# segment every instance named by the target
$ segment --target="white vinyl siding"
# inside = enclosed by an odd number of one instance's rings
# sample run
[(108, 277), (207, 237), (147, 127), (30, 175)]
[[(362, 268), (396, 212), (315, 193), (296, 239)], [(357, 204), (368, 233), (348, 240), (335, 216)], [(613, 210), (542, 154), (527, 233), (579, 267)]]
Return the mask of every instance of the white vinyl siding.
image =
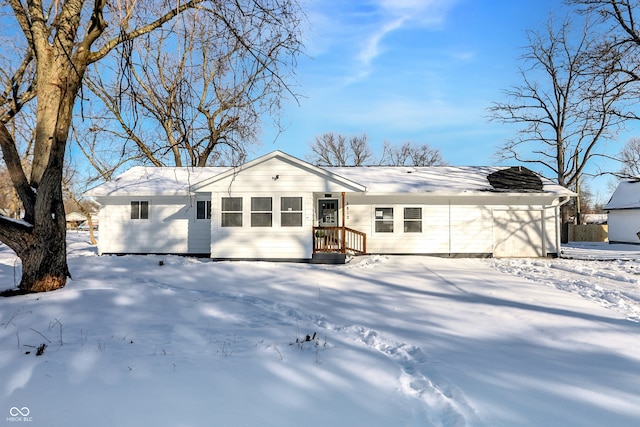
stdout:
[[(556, 241), (556, 207), (547, 205), (552, 199), (523, 197), (479, 196), (440, 197), (436, 196), (409, 195), (370, 196), (347, 194), (346, 226), (367, 234), (367, 252), (372, 254), (381, 253), (388, 254), (481, 255), (488, 256), (493, 254), (499, 233), (494, 235), (494, 230), (501, 227), (510, 230), (515, 226), (494, 219), (494, 211), (521, 211), (526, 213), (516, 215), (513, 221), (527, 227), (526, 236), (532, 236), (533, 243), (528, 243), (517, 233), (510, 237), (507, 230), (497, 250), (507, 250), (515, 256), (527, 256), (532, 247), (536, 247), (541, 256), (558, 252)], [(380, 232), (380, 222), (390, 218), (381, 208), (393, 209), (393, 232)], [(419, 225), (409, 225), (411, 221), (419, 222), (420, 214), (422, 232), (411, 232), (406, 230), (418, 230)], [(506, 204), (506, 200), (520, 203)]]
[(478, 205), (459, 205), (451, 203), (450, 208), (450, 232), (449, 253), (454, 254), (490, 254), (493, 250), (493, 219), (492, 212), (494, 208), (490, 206)]
[[(277, 158), (273, 158), (253, 167), (242, 169), (238, 173), (203, 186), (198, 190), (212, 192), (213, 212), (218, 212), (221, 197), (242, 197), (244, 202), (243, 227), (227, 228), (221, 227), (219, 215), (213, 215), (211, 229), (211, 257), (217, 259), (311, 259), (313, 248), (312, 227), (316, 222), (317, 199), (330, 192), (339, 199), (341, 192), (353, 191), (353, 189), (322, 174), (293, 162)], [(251, 227), (251, 216), (250, 201), (251, 197), (273, 197), (272, 227)], [(302, 197), (302, 226), (283, 226), (281, 216), (281, 197)]]
[(622, 209), (620, 210), (610, 210), (608, 214), (608, 238), (609, 242), (640, 244), (640, 215), (640, 209)]
[[(206, 254), (210, 252), (210, 226), (209, 221), (197, 221), (195, 211), (197, 203), (188, 197), (182, 196), (169, 197), (155, 196), (143, 201), (150, 207), (146, 220), (131, 220), (131, 200), (124, 197), (110, 197), (110, 202), (101, 208), (99, 216), (101, 230), (109, 230), (109, 233), (101, 233), (98, 240), (98, 247), (99, 253), (162, 253), (185, 254), (191, 253)], [(145, 211), (138, 210), (138, 217)], [(137, 203), (142, 200), (132, 200)]]
[(496, 210), (493, 212), (494, 228), (494, 246), (493, 253), (495, 257), (542, 257), (544, 225), (542, 219), (542, 211), (538, 210), (514, 210)]
[[(310, 227), (313, 223), (314, 208), (312, 194), (298, 191), (281, 194), (275, 193), (256, 196), (233, 194), (233, 198), (238, 198), (243, 201), (245, 208), (241, 213), (242, 226), (230, 228), (223, 227), (220, 216), (213, 216), (211, 230), (211, 258), (234, 259), (305, 259), (311, 257), (312, 249), (312, 235)], [(270, 211), (252, 211), (251, 206), (251, 200), (256, 197), (271, 199), (272, 203)], [(271, 219), (271, 226), (257, 227), (251, 225), (254, 214), (267, 213)], [(218, 193), (218, 199), (214, 193), (211, 198), (221, 206), (224, 193)], [(217, 208), (214, 204), (213, 210), (215, 213)]]

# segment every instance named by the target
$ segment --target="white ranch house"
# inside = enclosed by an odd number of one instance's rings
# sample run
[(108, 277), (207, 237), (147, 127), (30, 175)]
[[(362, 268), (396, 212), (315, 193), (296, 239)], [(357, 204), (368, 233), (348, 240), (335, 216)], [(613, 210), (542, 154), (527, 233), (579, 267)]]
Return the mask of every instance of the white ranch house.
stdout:
[(611, 198), (604, 208), (608, 214), (608, 237), (609, 243), (623, 243), (640, 244), (640, 175), (633, 178), (621, 181), (618, 185)]
[(98, 247), (100, 254), (186, 254), (233, 260), (253, 260), (322, 261), (323, 256), (331, 259), (337, 252), (338, 262), (343, 262), (345, 254), (417, 254), (447, 256), (539, 257), (557, 256), (560, 246), (559, 209), (575, 194), (523, 168), (480, 167), (317, 167), (278, 150), (238, 167), (184, 168), (135, 167), (111, 181), (94, 188), (88, 192), (100, 205), (99, 220), (101, 224)]

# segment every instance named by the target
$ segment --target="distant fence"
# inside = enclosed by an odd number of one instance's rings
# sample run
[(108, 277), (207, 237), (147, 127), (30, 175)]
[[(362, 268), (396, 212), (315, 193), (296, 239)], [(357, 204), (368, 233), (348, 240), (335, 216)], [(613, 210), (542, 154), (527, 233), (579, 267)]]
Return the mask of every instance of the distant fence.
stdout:
[(582, 242), (604, 242), (608, 241), (608, 226), (599, 224), (587, 224), (579, 225), (569, 224), (569, 241)]

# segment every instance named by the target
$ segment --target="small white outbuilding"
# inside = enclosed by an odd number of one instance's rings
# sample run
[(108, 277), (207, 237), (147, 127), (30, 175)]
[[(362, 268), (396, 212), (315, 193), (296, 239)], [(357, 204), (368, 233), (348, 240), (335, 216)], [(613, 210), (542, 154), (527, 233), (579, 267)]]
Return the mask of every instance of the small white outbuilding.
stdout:
[(610, 200), (604, 208), (608, 214), (608, 235), (609, 243), (623, 243), (640, 244), (640, 176), (625, 180), (619, 183)]
[(560, 208), (574, 193), (521, 167), (318, 167), (279, 151), (275, 151), (238, 167), (206, 168), (171, 168), (135, 167), (111, 181), (94, 188), (88, 192), (100, 205), (99, 253), (104, 254), (140, 253), (165, 253), (207, 256), (215, 259), (312, 260), (327, 254), (413, 254), (449, 256), (539, 257), (556, 256), (560, 248)]

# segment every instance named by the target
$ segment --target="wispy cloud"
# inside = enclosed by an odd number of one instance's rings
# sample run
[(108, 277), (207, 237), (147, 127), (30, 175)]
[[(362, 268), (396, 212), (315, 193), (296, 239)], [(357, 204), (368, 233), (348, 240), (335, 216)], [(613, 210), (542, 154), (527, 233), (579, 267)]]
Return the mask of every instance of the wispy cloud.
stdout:
[(381, 51), (380, 45), (385, 36), (395, 30), (402, 27), (403, 23), (406, 21), (406, 17), (400, 17), (392, 21), (385, 23), (376, 31), (368, 35), (359, 51), (355, 56), (359, 65), (357, 68), (357, 74), (351, 77), (349, 80), (356, 81), (366, 77), (371, 73), (371, 68), (373, 60), (380, 55)]
[(445, 18), (447, 13), (459, 0), (376, 0), (379, 7), (387, 13), (396, 16), (404, 16), (409, 17), (411, 21), (421, 26), (427, 26), (432, 27), (442, 24)]
[[(369, 76), (373, 70), (374, 61), (385, 52), (394, 49), (392, 45), (384, 45), (385, 38), (392, 33), (406, 28), (419, 29), (436, 29), (444, 23), (447, 13), (459, 0), (374, 0), (354, 3), (341, 0), (324, 0), (321, 4), (313, 0), (309, 0), (307, 4), (309, 17), (314, 27), (308, 46), (314, 54), (332, 53), (337, 50), (342, 51), (342, 58), (349, 71), (344, 80), (345, 84), (357, 82)], [(331, 15), (326, 14), (331, 9)]]
[(405, 17), (399, 17), (387, 23), (384, 23), (380, 29), (369, 35), (358, 54), (357, 58), (363, 65), (369, 65), (373, 59), (379, 55), (380, 51), (380, 42), (387, 34), (401, 27), (407, 18)]

